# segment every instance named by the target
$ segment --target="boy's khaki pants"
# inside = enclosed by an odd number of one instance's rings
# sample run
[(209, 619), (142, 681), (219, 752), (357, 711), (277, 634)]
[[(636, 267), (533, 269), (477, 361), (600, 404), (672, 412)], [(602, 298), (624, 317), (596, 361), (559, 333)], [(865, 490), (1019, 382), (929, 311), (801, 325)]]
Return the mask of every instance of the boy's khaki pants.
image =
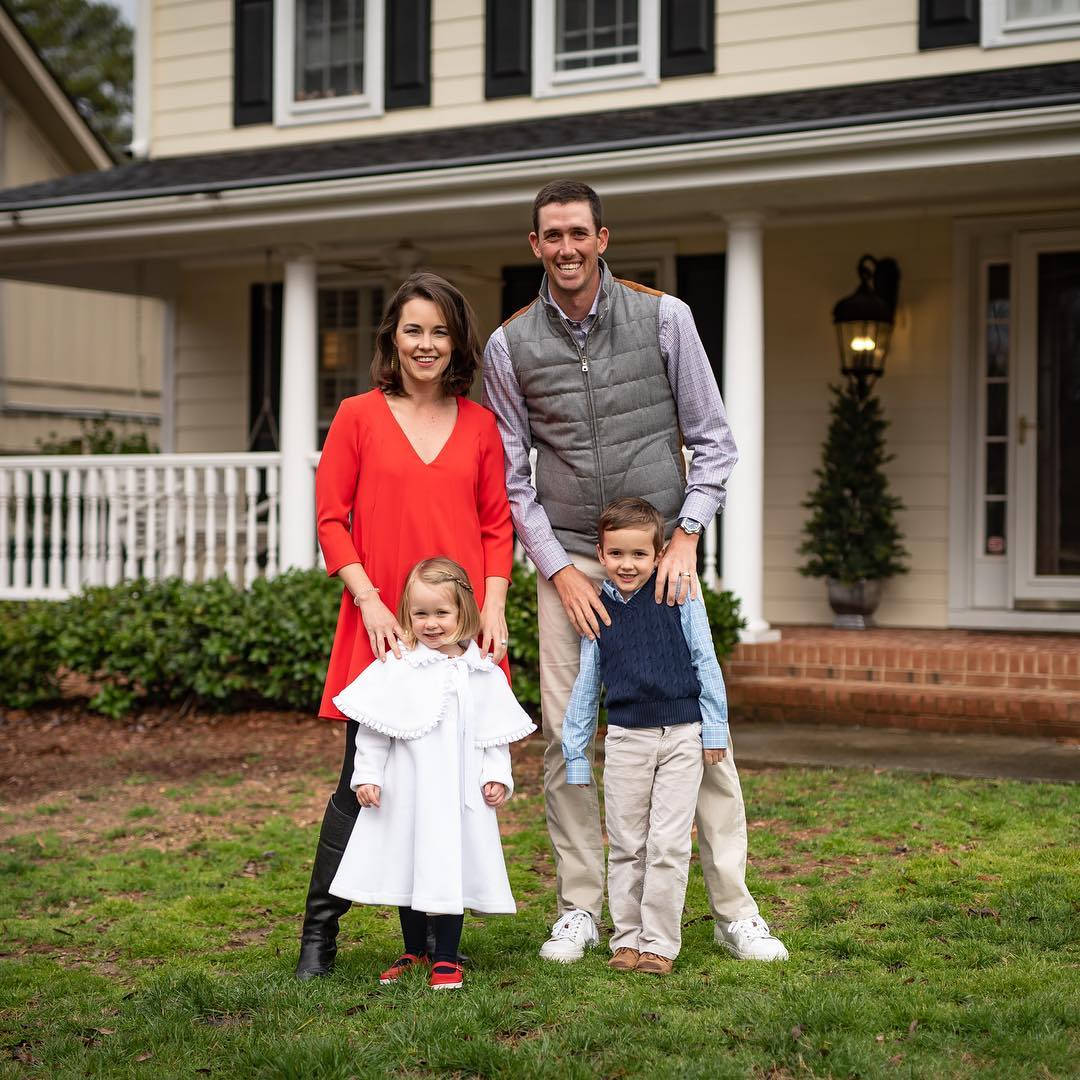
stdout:
[(627, 728), (608, 726), (605, 742), (604, 785), (606, 822), (609, 846), (608, 871), (608, 906), (615, 930), (608, 944), (612, 952), (624, 947), (675, 959), (681, 948), (681, 924), (691, 852), (691, 832), (703, 766), (700, 723), (685, 723), (663, 727)]
[[(538, 612), (542, 725), (545, 739), (544, 788), (548, 829), (555, 853), (559, 915), (573, 909), (583, 909), (599, 920), (603, 906), (604, 856), (596, 785), (568, 785), (561, 745), (563, 720), (580, 663), (580, 638), (567, 617), (552, 583), (538, 574)], [(756, 915), (759, 908), (745, 886), (746, 824), (742, 795), (730, 739), (725, 762), (705, 769), (697, 803), (696, 817), (701, 864), (715, 921), (722, 924)], [(571, 555), (575, 565), (599, 585), (605, 577), (601, 564), (594, 557)]]

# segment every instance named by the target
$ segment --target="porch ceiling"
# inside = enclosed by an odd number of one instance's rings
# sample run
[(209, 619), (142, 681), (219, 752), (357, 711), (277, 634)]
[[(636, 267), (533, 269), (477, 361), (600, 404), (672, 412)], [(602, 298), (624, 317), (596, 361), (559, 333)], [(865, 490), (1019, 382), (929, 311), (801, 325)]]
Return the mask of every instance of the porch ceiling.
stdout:
[(920, 213), (1021, 200), (1076, 202), (1080, 169), (1080, 67), (1080, 62), (641, 109), (236, 153), (149, 160), (0, 193), (0, 273), (9, 278), (164, 295), (172, 290), (178, 268), (188, 259), (262, 257), (267, 248), (364, 249), (408, 239), (445, 245), (519, 241), (537, 185), (558, 173), (584, 178), (602, 190), (610, 222), (624, 237), (629, 230), (675, 233), (749, 208), (778, 221), (839, 213)]

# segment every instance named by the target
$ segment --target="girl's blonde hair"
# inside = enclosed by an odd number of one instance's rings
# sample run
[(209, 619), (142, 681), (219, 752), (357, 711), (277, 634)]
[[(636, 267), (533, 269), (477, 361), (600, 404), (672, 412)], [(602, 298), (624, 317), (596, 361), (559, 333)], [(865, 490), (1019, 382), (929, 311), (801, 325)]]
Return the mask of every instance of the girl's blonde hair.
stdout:
[(412, 630), (409, 612), (411, 591), (414, 583), (419, 580), (430, 586), (446, 585), (451, 588), (458, 611), (458, 620), (449, 644), (476, 637), (480, 630), (480, 613), (466, 571), (456, 562), (446, 557), (435, 557), (420, 561), (410, 572), (403, 587), (397, 615), (398, 621), (404, 632), (406, 643), (411, 646), (417, 642)]

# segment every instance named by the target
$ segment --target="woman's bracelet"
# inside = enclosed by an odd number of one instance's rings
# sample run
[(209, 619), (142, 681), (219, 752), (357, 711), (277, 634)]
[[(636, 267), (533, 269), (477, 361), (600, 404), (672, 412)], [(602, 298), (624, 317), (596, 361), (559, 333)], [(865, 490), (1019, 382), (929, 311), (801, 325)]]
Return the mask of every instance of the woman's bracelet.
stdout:
[(380, 588), (372, 586), (353, 595), (353, 602), (355, 607), (360, 607), (362, 601), (372, 594), (380, 594)]

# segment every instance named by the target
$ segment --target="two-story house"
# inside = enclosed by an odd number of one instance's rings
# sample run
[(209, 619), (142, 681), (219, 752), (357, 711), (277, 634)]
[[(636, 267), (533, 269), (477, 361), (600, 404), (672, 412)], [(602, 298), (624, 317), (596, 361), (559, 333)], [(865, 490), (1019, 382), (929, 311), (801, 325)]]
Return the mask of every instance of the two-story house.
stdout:
[[(829, 622), (822, 583), (799, 576), (797, 549), (838, 365), (831, 308), (856, 286), (855, 266), (864, 253), (897, 260), (902, 285), (881, 397), (890, 422), (891, 484), (907, 505), (901, 519), (913, 569), (890, 583), (877, 618), (885, 626), (1066, 630), (1080, 629), (1080, 0), (206, 0), (139, 0), (134, 162), (0, 192), (0, 270), (5, 278), (160, 297), (166, 303), (163, 448), (180, 454), (275, 453), (272, 483), (281, 482), (280, 564), (311, 565), (314, 557), (311, 459), (341, 397), (365, 389), (373, 330), (388, 290), (417, 264), (445, 273), (469, 293), (486, 328), (531, 296), (538, 274), (526, 241), (532, 195), (545, 180), (566, 175), (589, 181), (604, 197), (614, 271), (680, 294), (692, 304), (716, 367), (741, 453), (722, 524), (709, 552), (761, 638), (771, 625)], [(224, 486), (183, 488), (222, 527)], [(145, 569), (146, 552), (134, 550), (130, 568)]]

